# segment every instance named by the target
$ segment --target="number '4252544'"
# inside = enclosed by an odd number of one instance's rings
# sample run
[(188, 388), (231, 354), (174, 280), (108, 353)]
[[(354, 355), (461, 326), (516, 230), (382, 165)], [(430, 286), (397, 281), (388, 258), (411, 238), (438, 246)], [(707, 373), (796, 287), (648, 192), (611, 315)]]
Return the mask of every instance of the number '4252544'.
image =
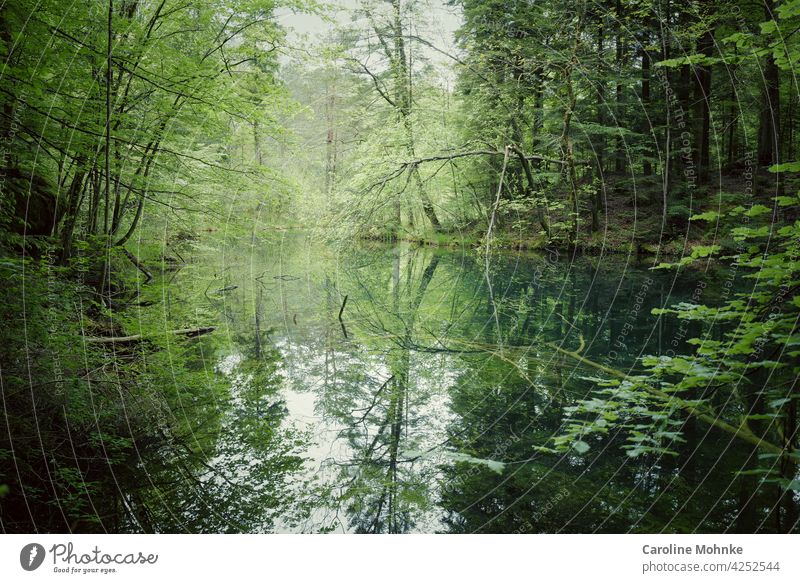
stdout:
[(730, 568), (731, 571), (755, 572), (772, 571), (780, 571), (780, 566), (779, 562), (763, 562), (740, 561), (738, 562), (732, 562)]

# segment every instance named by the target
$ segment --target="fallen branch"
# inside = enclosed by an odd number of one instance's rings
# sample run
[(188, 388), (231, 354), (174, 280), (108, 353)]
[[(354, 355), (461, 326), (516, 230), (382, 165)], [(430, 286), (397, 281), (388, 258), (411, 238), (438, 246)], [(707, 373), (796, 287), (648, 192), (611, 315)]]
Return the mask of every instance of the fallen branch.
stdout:
[[(84, 337), (84, 342), (95, 344), (112, 344), (137, 342), (145, 339), (145, 335), (140, 334), (117, 337)], [(217, 326), (200, 327), (174, 330), (166, 332), (168, 334), (191, 337), (195, 337), (215, 331)]]
[[(501, 156), (506, 157), (505, 149), (500, 151), (490, 150), (475, 150), (452, 153), (420, 158), (400, 163), (397, 168), (385, 175), (383, 178), (364, 189), (366, 191), (370, 191), (378, 187), (383, 188), (387, 183), (400, 177), (409, 169), (409, 180), (411, 174), (419, 165), (429, 162), (443, 161), (447, 162), (466, 157), (479, 156)], [(515, 151), (522, 160), (526, 161), (535, 160), (562, 165), (566, 164), (563, 160), (536, 155), (526, 154), (516, 147)]]
[[(474, 150), (444, 155), (440, 155), (422, 158), (403, 163), (403, 167), (414, 166), (427, 162), (436, 161), (448, 161), (464, 157), (477, 156), (506, 156), (506, 149), (497, 151), (493, 150)], [(524, 154), (517, 148), (515, 151), (519, 152), (521, 156), (528, 160), (535, 160), (563, 165), (565, 162), (559, 159), (545, 157), (538, 155)]]

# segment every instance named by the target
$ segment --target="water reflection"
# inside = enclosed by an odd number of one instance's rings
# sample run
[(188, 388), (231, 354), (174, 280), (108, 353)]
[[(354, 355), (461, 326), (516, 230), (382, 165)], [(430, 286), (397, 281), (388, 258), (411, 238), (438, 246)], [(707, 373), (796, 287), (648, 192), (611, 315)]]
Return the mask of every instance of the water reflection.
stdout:
[(567, 260), (553, 256), (494, 255), (489, 262), (475, 254), (409, 246), (364, 245), (338, 254), (304, 237), (283, 235), (248, 247), (229, 243), (221, 253), (198, 253), (195, 260), (210, 288), (238, 287), (206, 302), (209, 310), (219, 313), (227, 328), (216, 366), (232, 385), (236, 404), (223, 418), (224, 431), (211, 464), (227, 468), (229, 482), (247, 481), (274, 511), (250, 517), (242, 510), (230, 510), (231, 530), (391, 533), (414, 532), (666, 532), (780, 530), (770, 519), (770, 494), (736, 471), (748, 467), (751, 450), (726, 448), (727, 441), (688, 419), (677, 456), (627, 456), (619, 436), (609, 434), (602, 447), (583, 456), (550, 454), (537, 449), (562, 431), (564, 409), (591, 394), (596, 373), (548, 348), (547, 341), (582, 350), (589, 358), (628, 371), (641, 355), (686, 351), (685, 340), (700, 331), (695, 322), (679, 323), (650, 315), (650, 309), (687, 300), (715, 302), (714, 273), (660, 274), (621, 258)]

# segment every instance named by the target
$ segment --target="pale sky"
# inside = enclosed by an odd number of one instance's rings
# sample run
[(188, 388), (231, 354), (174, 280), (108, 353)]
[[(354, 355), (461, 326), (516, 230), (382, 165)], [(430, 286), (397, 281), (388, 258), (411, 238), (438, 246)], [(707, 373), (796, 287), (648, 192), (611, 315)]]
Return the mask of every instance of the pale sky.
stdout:
[[(419, 35), (446, 52), (450, 53), (454, 51), (453, 33), (461, 24), (460, 8), (449, 6), (442, 0), (418, 0), (418, 5), (422, 7), (425, 14), (424, 22), (416, 23), (419, 28)], [(326, 21), (318, 16), (305, 14), (296, 14), (287, 9), (282, 9), (277, 12), (277, 19), (282, 25), (291, 30), (289, 37), (290, 44), (296, 46), (302, 36), (307, 35), (312, 42), (322, 37), (333, 28), (334, 23)], [(359, 5), (360, 0), (331, 0), (323, 3), (329, 9), (329, 13), (337, 23), (345, 24), (351, 22), (353, 9)], [(423, 49), (428, 57), (435, 63), (446, 65), (453, 65), (448, 58), (433, 50)]]

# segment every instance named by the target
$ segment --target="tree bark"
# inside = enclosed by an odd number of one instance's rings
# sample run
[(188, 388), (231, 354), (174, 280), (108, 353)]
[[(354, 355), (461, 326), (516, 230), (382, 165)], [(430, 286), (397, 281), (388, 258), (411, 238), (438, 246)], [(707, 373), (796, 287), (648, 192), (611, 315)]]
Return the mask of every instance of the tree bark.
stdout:
[[(77, 161), (75, 173), (66, 194), (65, 208), (63, 214), (63, 224), (61, 228), (61, 239), (60, 262), (65, 265), (71, 256), (73, 236), (78, 214), (81, 191), (84, 185), (85, 172), (83, 168), (84, 161), (82, 159)], [(56, 217), (55, 224), (57, 225), (62, 220), (61, 217)]]
[[(393, 26), (394, 46), (393, 72), (395, 88), (395, 100), (406, 131), (407, 143), (407, 149), (413, 157), (415, 153), (413, 130), (411, 118), (412, 108), (412, 92), (410, 80), (410, 69), (404, 39), (400, 0), (392, 0), (394, 16)], [(441, 231), (441, 225), (432, 202), (415, 165), (412, 169), (424, 212), (436, 232)]]
[[(615, 16), (617, 24), (616, 39), (615, 38), (616, 50), (616, 70), (617, 78), (615, 96), (616, 101), (615, 106), (616, 124), (621, 125), (624, 118), (623, 109), (623, 86), (621, 80), (625, 56), (625, 49), (623, 24), (624, 20), (622, 4), (621, 0), (616, 0), (615, 11)], [(616, 138), (615, 161), (615, 171), (619, 173), (623, 171), (625, 162), (624, 141), (622, 136), (618, 134)]]
[[(696, 136), (698, 175), (698, 183), (703, 184), (708, 183), (710, 166), (710, 105), (712, 86), (712, 71), (710, 65), (702, 64), (695, 68), (695, 83), (694, 92)], [(714, 29), (709, 26), (703, 33), (698, 42), (698, 52), (707, 57), (712, 57), (714, 45)]]
[(646, 47), (649, 41), (649, 37), (645, 34), (642, 38), (641, 59), (641, 96), (642, 106), (644, 113), (641, 131), (644, 137), (644, 142), (642, 166), (644, 175), (649, 176), (653, 173), (652, 164), (650, 158), (652, 154), (651, 141), (652, 136), (651, 125), (653, 121), (649, 116), (650, 112), (651, 94), (650, 90), (651, 56)]
[(763, 79), (764, 83), (762, 98), (758, 139), (758, 165), (763, 169), (779, 162), (779, 150), (780, 138), (779, 134), (780, 116), (779, 70), (771, 53), (767, 58), (764, 67)]

